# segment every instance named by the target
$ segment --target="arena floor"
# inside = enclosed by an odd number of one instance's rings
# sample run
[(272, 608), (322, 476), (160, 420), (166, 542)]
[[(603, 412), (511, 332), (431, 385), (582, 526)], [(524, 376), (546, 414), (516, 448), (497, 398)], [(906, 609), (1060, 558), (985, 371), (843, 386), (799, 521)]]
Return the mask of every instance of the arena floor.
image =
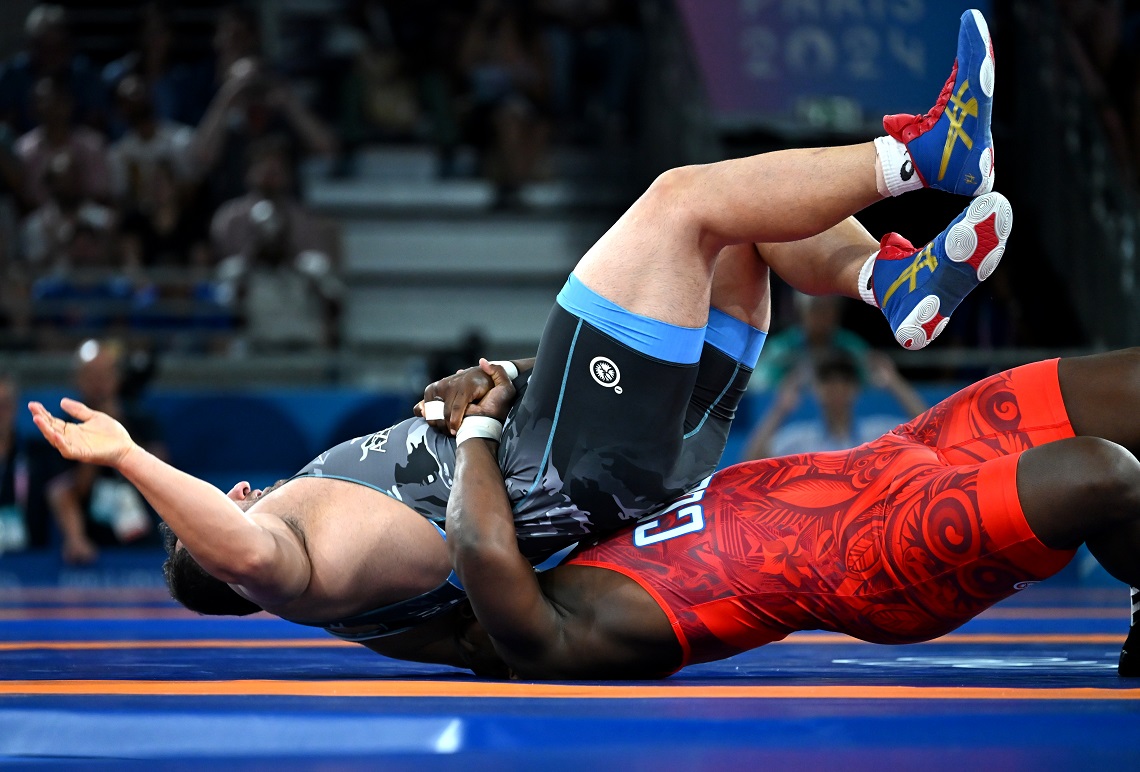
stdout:
[(312, 630), (262, 615), (244, 619), (201, 619), (173, 605), (160, 589), (0, 588), (0, 767), (87, 764), (119, 768), (129, 759), (144, 767), (219, 764), (235, 768), (538, 769), (721, 769), (762, 761), (773, 768), (861, 770), (902, 768), (1016, 770), (1140, 768), (1140, 684), (1118, 679), (1114, 667), (1127, 622), (1124, 588), (1082, 588), (1035, 586), (937, 643), (883, 648), (828, 634), (810, 633), (719, 663), (690, 667), (664, 683), (487, 683), (448, 668), (394, 662)]

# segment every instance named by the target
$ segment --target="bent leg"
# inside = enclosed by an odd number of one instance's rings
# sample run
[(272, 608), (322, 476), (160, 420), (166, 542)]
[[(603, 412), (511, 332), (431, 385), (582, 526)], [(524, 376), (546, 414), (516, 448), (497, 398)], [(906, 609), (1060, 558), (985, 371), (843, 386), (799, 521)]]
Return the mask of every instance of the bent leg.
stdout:
[(735, 244), (797, 241), (822, 233), (882, 197), (876, 186), (876, 152), (873, 142), (846, 147), (787, 150), (700, 166), (683, 167), (663, 173), (603, 237), (586, 253), (573, 272), (586, 286), (628, 311), (684, 327), (700, 327), (706, 322), (714, 266), (721, 249)]
[(697, 375), (687, 409), (682, 450), (672, 477), (686, 487), (710, 474), (720, 462), (734, 420), (761, 351), (770, 322), (771, 304), (768, 266), (758, 255), (752, 243), (726, 247), (718, 257), (713, 278), (712, 303)]
[(757, 244), (758, 253), (773, 272), (797, 291), (811, 295), (840, 295), (860, 299), (859, 284), (860, 270), (871, 255), (879, 251), (879, 244), (856, 219), (849, 217), (828, 230), (809, 238), (793, 242)]
[(1117, 443), (1094, 437), (1078, 437), (1052, 443), (1025, 451), (1019, 460), (1017, 472), (1017, 490), (1026, 521), (1039, 540), (1051, 549), (1068, 550), (1085, 543), (1099, 563), (1116, 578), (1133, 585), (1140, 583), (1140, 465), (1135, 456)]
[(1026, 449), (1074, 436), (1058, 379), (1058, 360), (1050, 360), (1017, 367), (985, 378), (957, 392), (894, 431), (940, 451), (939, 455), (949, 464), (973, 464), (1011, 455)]

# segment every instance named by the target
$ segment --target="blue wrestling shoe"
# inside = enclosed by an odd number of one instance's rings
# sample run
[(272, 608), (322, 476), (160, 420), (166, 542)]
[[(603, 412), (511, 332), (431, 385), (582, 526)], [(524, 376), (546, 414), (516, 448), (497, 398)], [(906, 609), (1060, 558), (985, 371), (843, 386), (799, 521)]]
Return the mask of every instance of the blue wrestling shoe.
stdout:
[(968, 10), (961, 17), (956, 60), (950, 76), (933, 108), (924, 115), (893, 115), (884, 117), (883, 126), (889, 135), (906, 145), (917, 173), (925, 186), (964, 195), (975, 196), (989, 192), (993, 187), (994, 158), (990, 124), (995, 74), (993, 49), (987, 22), (978, 10)]
[(971, 290), (993, 273), (1002, 257), (1012, 224), (1012, 207), (1000, 193), (988, 193), (977, 198), (938, 236), (919, 251), (898, 234), (889, 234), (883, 238), (878, 255), (870, 265), (870, 277), (860, 276), (864, 287), (872, 292), (876, 303), (887, 318), (898, 342), (906, 349), (922, 349), (943, 331), (953, 311)]

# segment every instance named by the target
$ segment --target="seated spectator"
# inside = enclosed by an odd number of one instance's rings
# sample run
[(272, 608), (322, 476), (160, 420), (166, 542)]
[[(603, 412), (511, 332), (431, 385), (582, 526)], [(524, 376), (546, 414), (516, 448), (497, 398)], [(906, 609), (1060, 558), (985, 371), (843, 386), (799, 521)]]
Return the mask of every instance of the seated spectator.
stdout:
[(40, 275), (48, 273), (65, 274), (75, 268), (99, 268), (112, 266), (112, 238), (115, 228), (115, 219), (113, 211), (83, 195), (77, 165), (71, 152), (63, 151), (55, 154), (45, 166), (43, 173), (47, 201), (25, 219), (22, 236), (24, 259), (33, 272)]
[[(399, 36), (403, 31), (397, 26), (403, 17), (416, 14), (431, 14), (433, 9), (423, 7), (426, 3), (408, 4), (397, 12), (382, 2), (369, 2), (358, 9), (359, 27), (342, 27), (337, 30), (343, 52), (353, 54), (352, 71), (339, 76), (345, 81), (342, 89), (352, 113), (341, 117), (348, 120), (343, 125), (353, 140), (367, 136), (408, 137), (416, 130), (421, 118), (421, 108), (412, 63), (405, 54)], [(428, 28), (430, 38), (439, 33), (433, 26)], [(430, 47), (430, 40), (415, 41), (425, 47)]]
[[(99, 546), (154, 543), (155, 517), (134, 488), (116, 472), (107, 468), (84, 464), (75, 464), (48, 483), (48, 502), (62, 537), (62, 552), (65, 562), (73, 564), (87, 564), (97, 559)], [(156, 423), (142, 411), (121, 399), (123, 351), (118, 343), (88, 340), (79, 347), (75, 361), (75, 384), (80, 400), (91, 407), (108, 413), (125, 425), (138, 443), (152, 453), (165, 455)]]
[(545, 106), (547, 69), (544, 50), (530, 14), (524, 7), (502, 0), (482, 0), (460, 48), (459, 64), (469, 84), (470, 122), (474, 142), (483, 150), (486, 173), (496, 185), (496, 208), (508, 208), (519, 206), (519, 187), (534, 178), (539, 163), (545, 154), (549, 130)]
[(810, 362), (819, 355), (837, 349), (848, 352), (854, 359), (862, 382), (867, 380), (866, 356), (871, 347), (857, 335), (840, 325), (844, 299), (836, 296), (810, 296), (797, 293), (794, 300), (799, 323), (768, 338), (763, 356), (760, 360), (750, 381), (750, 389), (771, 390), (777, 388), (786, 376), (797, 369), (805, 361)]
[[(153, 2), (145, 4), (140, 11), (140, 23), (136, 49), (106, 65), (101, 74), (107, 93), (114, 94), (125, 77), (138, 76), (153, 101), (153, 111), (158, 120), (193, 126), (201, 120), (213, 92), (213, 74), (209, 62), (176, 62), (174, 58), (174, 35), (168, 10), (162, 3)], [(127, 129), (122, 116), (111, 113), (111, 136), (120, 137)]]
[[(290, 173), (295, 172), (298, 160), (307, 155), (331, 156), (338, 150), (335, 136), (323, 122), (305, 105), (287, 82), (277, 75), (256, 55), (247, 55), (229, 64), (227, 69), (217, 74), (224, 79), (195, 133), (194, 150), (200, 169), (209, 175), (209, 191), (213, 201), (221, 202), (241, 195), (244, 190), (241, 172), (251, 145), (260, 139), (273, 136), (282, 136), (288, 139)], [(253, 40), (251, 46), (256, 50), (256, 30), (247, 14), (231, 10), (222, 14), (215, 41), (220, 63), (227, 61), (230, 53), (241, 48), (234, 40)]]
[(120, 81), (117, 91), (117, 100), (120, 113), (128, 128), (122, 138), (111, 146), (108, 152), (108, 161), (111, 177), (111, 190), (116, 202), (126, 210), (145, 210), (151, 205), (155, 174), (159, 164), (166, 165), (175, 175), (177, 185), (187, 186), (194, 180), (193, 167), (190, 149), (193, 133), (189, 127), (158, 118), (155, 114), (150, 96), (141, 77), (129, 75)]
[(179, 186), (176, 172), (171, 164), (165, 161), (157, 161), (151, 170), (145, 199), (125, 214), (120, 227), (120, 243), (125, 265), (131, 267), (202, 267), (212, 264), (203, 223), (189, 204), (184, 189)]
[(549, 54), (551, 105), (560, 131), (572, 135), (600, 135), (613, 143), (626, 137), (630, 120), (630, 98), (639, 51), (637, 24), (638, 4), (632, 0), (536, 0), (535, 4), (544, 21), (544, 36)]
[(292, 183), (286, 143), (269, 137), (252, 147), (247, 175), (249, 193), (222, 206), (214, 216), (210, 231), (215, 253), (221, 260), (219, 275), (227, 296), (244, 311), (249, 341), (261, 347), (296, 348), (335, 344), (341, 285), (334, 273), (330, 252), (317, 222), (291, 195)]
[(16, 431), (15, 423), (17, 392), (14, 380), (8, 374), (0, 373), (0, 553), (19, 551), (28, 546), (29, 532), (27, 518), (29, 491), (29, 474), (27, 453)]
[(26, 198), (33, 205), (41, 205), (47, 201), (48, 193), (44, 185), (44, 171), (50, 159), (61, 151), (67, 151), (71, 158), (80, 197), (101, 200), (108, 200), (109, 189), (105, 142), (99, 133), (85, 126), (73, 126), (71, 120), (72, 107), (70, 94), (65, 84), (57, 77), (47, 77), (38, 81), (34, 89), (36, 110), (42, 124), (19, 138), (15, 144), (15, 152), (23, 164), (26, 177)]
[[(920, 395), (903, 379), (888, 357), (873, 353), (866, 358), (871, 370), (871, 384), (888, 390), (895, 398), (901, 411), (897, 413), (859, 416), (855, 412), (855, 403), (861, 392), (859, 372), (854, 357), (841, 349), (818, 354), (811, 366), (805, 361), (784, 380), (770, 410), (758, 425), (748, 441), (744, 460), (807, 453), (849, 449), (876, 438), (923, 411), (926, 406)], [(820, 414), (810, 419), (785, 423), (809, 390), (816, 396)]]
[(70, 96), (68, 118), (95, 127), (101, 127), (105, 119), (106, 98), (97, 72), (84, 55), (73, 53), (64, 9), (60, 5), (42, 4), (34, 7), (26, 18), (24, 29), (27, 42), (27, 50), (17, 54), (5, 64), (0, 72), (0, 122), (7, 123), (16, 134), (23, 134), (35, 127), (39, 120), (34, 109), (34, 88), (44, 77), (56, 79)]
[(411, 134), (431, 139), (439, 149), (440, 175), (448, 178), (459, 173), (457, 151), (461, 138), (457, 112), (455, 58), (467, 19), (463, 8), (452, 0), (420, 0), (414, 3), (394, 3), (389, 0), (364, 0), (350, 5), (341, 20), (331, 28), (324, 47), (332, 61), (321, 74), (321, 86), (326, 95), (339, 97), (338, 106), (330, 111), (336, 116), (338, 136), (345, 145)]
[(1137, 42), (1140, 37), (1140, 12), (1133, 3), (1123, 3), (1116, 0), (1062, 0), (1057, 4), (1061, 15), (1061, 31), (1072, 61), (1073, 68), (1091, 98), (1093, 109), (1098, 112), (1109, 143), (1116, 157), (1117, 166), (1130, 184), (1140, 182), (1140, 58), (1137, 52)]
[(23, 265), (8, 265), (0, 285), (0, 350), (11, 351), (28, 351), (37, 349), (36, 332), (33, 313), (31, 280), (28, 271)]

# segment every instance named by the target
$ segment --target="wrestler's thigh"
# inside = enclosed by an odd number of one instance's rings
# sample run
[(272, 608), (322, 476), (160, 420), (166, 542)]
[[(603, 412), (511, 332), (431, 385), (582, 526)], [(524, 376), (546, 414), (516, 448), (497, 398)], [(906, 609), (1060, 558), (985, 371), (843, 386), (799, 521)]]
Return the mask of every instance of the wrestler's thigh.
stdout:
[(935, 449), (948, 464), (980, 463), (1074, 435), (1058, 380), (1058, 360), (1049, 360), (1011, 369), (984, 379), (954, 394), (895, 431)]
[(1060, 361), (1058, 371), (1061, 391), (1075, 435), (1099, 437), (1113, 441), (1135, 452), (1140, 451), (1140, 422), (1136, 408), (1140, 400), (1140, 349), (1129, 349), (1082, 357), (1065, 358)]
[(689, 487), (711, 473), (720, 462), (734, 420), (741, 401), (746, 391), (752, 371), (707, 342), (703, 349), (695, 384), (686, 411), (682, 452), (673, 474), (675, 483), (682, 487)]
[(877, 549), (869, 551), (856, 537), (845, 548), (848, 566), (858, 565), (857, 586), (848, 578), (853, 598), (836, 597), (837, 629), (873, 642), (900, 643), (930, 639), (949, 632), (1006, 597), (1059, 571), (1071, 558), (1074, 551), (1054, 549), (1043, 543), (1027, 522), (1018, 493), (1018, 462), (1024, 454), (1014, 454), (980, 464), (951, 466), (921, 462), (893, 476), (890, 492), (870, 512), (869, 533), (879, 534)]
[(516, 523), (537, 519), (549, 520), (551, 510), (572, 505), (581, 515), (567, 515), (567, 528), (576, 534), (612, 531), (680, 492), (685, 486), (671, 479), (683, 448), (684, 425), (699, 366), (669, 363), (641, 354), (556, 306), (546, 327), (528, 387), (509, 417), (502, 439), (500, 458), (516, 513)]

